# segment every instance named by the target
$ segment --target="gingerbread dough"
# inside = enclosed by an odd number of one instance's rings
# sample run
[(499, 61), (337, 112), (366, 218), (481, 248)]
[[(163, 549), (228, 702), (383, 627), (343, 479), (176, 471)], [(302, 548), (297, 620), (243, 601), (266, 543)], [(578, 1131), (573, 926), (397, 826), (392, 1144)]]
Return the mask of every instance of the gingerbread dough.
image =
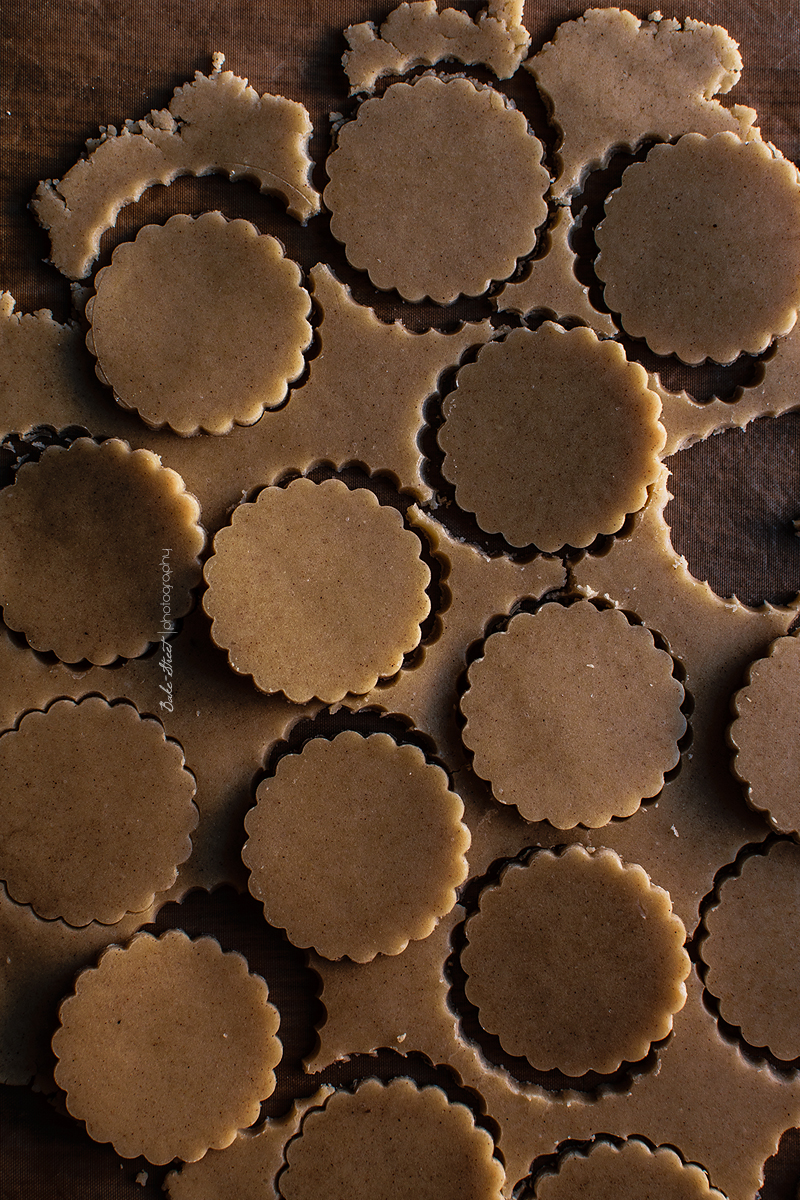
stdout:
[(656, 1196), (661, 1200), (722, 1200), (722, 1193), (711, 1187), (704, 1171), (698, 1165), (685, 1163), (671, 1147), (651, 1148), (642, 1140), (631, 1138), (618, 1147), (607, 1141), (596, 1141), (585, 1151), (568, 1151), (559, 1161), (557, 1172), (538, 1178), (536, 1186), (537, 1200), (568, 1200), (581, 1194), (598, 1198), (613, 1197), (617, 1200), (637, 1200), (643, 1193)]

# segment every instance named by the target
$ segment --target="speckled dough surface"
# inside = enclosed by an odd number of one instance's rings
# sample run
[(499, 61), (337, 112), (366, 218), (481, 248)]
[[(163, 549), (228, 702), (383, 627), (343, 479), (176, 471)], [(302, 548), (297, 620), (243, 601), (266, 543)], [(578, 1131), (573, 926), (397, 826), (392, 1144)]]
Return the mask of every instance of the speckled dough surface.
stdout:
[(312, 333), (309, 323), (310, 297), (300, 284), (300, 269), (283, 255), (279, 242), (243, 220), (228, 221), (219, 213), (205, 213), (195, 219), (179, 213), (162, 226), (144, 226), (133, 242), (117, 246), (110, 266), (100, 271), (95, 280), (96, 293), (85, 309), (91, 326), (86, 343), (97, 358), (97, 372), (123, 407), (134, 409), (149, 426), (166, 425), (179, 434), (228, 433), (234, 424), (254, 424), (265, 410), (284, 401), (289, 383), (300, 375)]
[(462, 293), (473, 297), (484, 292), (492, 280), (505, 279), (513, 272), (517, 258), (534, 250), (537, 229), (548, 215), (544, 195), (550, 179), (541, 162), (543, 146), (529, 130), (524, 114), (508, 107), (502, 95), (488, 87), (477, 87), (464, 78), (443, 80), (427, 74), (412, 84), (393, 84), (382, 97), (363, 102), (356, 119), (339, 130), (338, 145), (326, 163), (330, 179), (323, 198), (332, 215), (331, 229), (353, 265), (368, 272), (373, 284), (382, 289), (396, 288), (405, 299), (419, 302), (426, 296), (441, 304), (449, 303)]
[(684, 1163), (674, 1149), (667, 1147), (652, 1149), (641, 1140), (630, 1139), (617, 1146), (607, 1141), (597, 1141), (588, 1148), (588, 1152), (569, 1151), (560, 1159), (557, 1172), (544, 1175), (536, 1183), (536, 1200), (570, 1200), (579, 1195), (590, 1200), (641, 1200), (642, 1196), (656, 1197), (660, 1200), (723, 1200), (722, 1193), (711, 1187), (704, 1171), (696, 1165)]
[(329, 703), (342, 700), (348, 692), (363, 693), (400, 669), (404, 655), (420, 643), (420, 624), (431, 608), (425, 589), (431, 574), (421, 559), (419, 538), (404, 528), (399, 511), (381, 505), (367, 489), (350, 490), (338, 479), (317, 484), (299, 478), (284, 488), (264, 488), (254, 504), (241, 505), (215, 539), (213, 556), (204, 569), (209, 586), (202, 604), (213, 621), (213, 640), (227, 651), (233, 669), (252, 676), (263, 692), (281, 691), (299, 703), (315, 697)]
[(707, 359), (729, 364), (741, 352), (760, 354), (775, 336), (788, 333), (795, 323), (800, 297), (800, 190), (796, 168), (775, 150), (758, 141), (742, 142), (734, 133), (721, 133), (709, 138), (690, 132), (676, 143), (655, 145), (644, 162), (635, 163), (624, 172), (621, 185), (606, 201), (606, 215), (595, 233), (600, 252), (594, 268), (605, 285), (604, 300), (630, 336), (643, 337), (657, 354), (676, 354), (683, 362), (695, 364)]
[(471, 1112), (462, 1104), (452, 1104), (438, 1087), (418, 1089), (411, 1080), (401, 1079), (385, 1084), (370, 1080), (360, 1085), (355, 1093), (336, 1092), (321, 1109), (313, 1110), (305, 1116), (299, 1137), (290, 1142), (286, 1151), (287, 1167), (279, 1179), (280, 1191), (285, 1200), (315, 1200), (323, 1194), (331, 1200), (500, 1200), (503, 1170), (493, 1153), (492, 1139), (486, 1131), (475, 1126)]
[(386, 734), (361, 735), (348, 730), (331, 741), (317, 738), (306, 744), (299, 757), (287, 754), (279, 763), (276, 774), (259, 784), (256, 804), (244, 821), (249, 838), (241, 855), (251, 872), (249, 890), (263, 903), (266, 919), (302, 947), (312, 946), (325, 957), (370, 961), (376, 953), (399, 954), (411, 940), (428, 937), (437, 921), (456, 904), (456, 889), (466, 878), (469, 832), (462, 822), (463, 806), (440, 767), (426, 763), (421, 751), (410, 745), (399, 745)]
[(534, 613), (518, 613), (503, 632), (492, 634), (485, 643), (483, 655), (468, 669), (468, 687), (460, 702), (466, 722), (462, 739), (473, 752), (475, 773), (490, 782), (495, 799), (515, 806), (528, 821), (546, 820), (560, 829), (572, 829), (578, 822), (593, 828), (606, 824), (612, 817), (629, 817), (644, 799), (659, 793), (666, 773), (679, 761), (678, 741), (687, 727), (680, 709), (684, 694), (668, 654), (656, 647), (647, 628), (630, 624), (620, 610), (598, 610), (586, 600), (567, 606), (550, 602)]
[(191, 591), (201, 580), (199, 557), (206, 539), (198, 522), (199, 507), (175, 471), (162, 467), (157, 456), (146, 450), (133, 451), (117, 438), (98, 444), (81, 437), (67, 451), (57, 446), (44, 451), (38, 463), (25, 463), (17, 473), (14, 485), (0, 492), (0, 523), (4, 549), (0, 559), (0, 600), (6, 625), (23, 633), (33, 649), (53, 651), (62, 661), (107, 664), (119, 657), (137, 657), (162, 636), (166, 612), (168, 629), (191, 608)]
[(513, 330), (503, 341), (490, 343), (458, 373), (457, 387), (443, 402), (444, 423), (437, 436), (445, 455), (442, 471), (455, 486), (458, 505), (475, 514), (484, 531), (502, 534), (513, 547), (532, 544), (549, 553), (566, 546), (585, 547), (598, 535), (619, 531), (627, 514), (641, 508), (658, 470), (658, 454), (666, 437), (659, 422), (660, 400), (649, 388), (644, 368), (628, 362), (618, 343), (601, 341), (589, 328), (566, 329), (547, 321), (534, 332), (526, 328)]
[(767, 656), (754, 662), (748, 670), (746, 686), (738, 691), (733, 700), (734, 719), (728, 730), (728, 738), (734, 752), (732, 766), (734, 773), (744, 786), (748, 803), (756, 810), (763, 813), (775, 829), (800, 839), (800, 638), (793, 636), (779, 639), (773, 643)]
[(127, 948), (112, 947), (104, 953), (97, 968), (79, 974), (74, 994), (63, 1002), (53, 1048), (59, 1060), (55, 1078), (67, 1094), (67, 1107), (96, 1141), (110, 1141), (122, 1157), (144, 1156), (159, 1165), (178, 1157), (190, 1162), (202, 1157), (209, 1148), (223, 1148), (258, 1117), (260, 1103), (275, 1087), (274, 1069), (281, 1057), (277, 1012), (267, 998), (267, 984), (249, 972), (241, 955), (223, 952), (211, 937), (192, 941), (181, 931), (170, 931), (157, 939), (146, 933), (137, 934)]
[(706, 913), (705, 924), (708, 935), (701, 944), (701, 957), (708, 967), (705, 986), (719, 1002), (720, 1014), (729, 1024), (740, 1027), (743, 1038), (753, 1047), (768, 1047), (779, 1059), (792, 1060), (800, 1057), (800, 1035), (795, 1017), (800, 965), (800, 846), (793, 842), (782, 840), (770, 846), (766, 854), (755, 854), (742, 861), (739, 874), (725, 880), (719, 890), (719, 902)]
[(671, 1032), (673, 1015), (685, 1004), (684, 980), (690, 969), (683, 924), (672, 912), (668, 893), (652, 885), (642, 868), (623, 864), (613, 851), (603, 850), (593, 854), (576, 845), (557, 855), (545, 849), (536, 853), (528, 866), (513, 864), (506, 869), (498, 885), (487, 887), (481, 895), (479, 911), (466, 921), (467, 944), (461, 954), (468, 1000), (477, 1007), (482, 1028), (498, 1036), (507, 1053), (526, 1057), (539, 1070), (557, 1069), (575, 1077), (591, 1070), (609, 1073), (626, 1061), (637, 1062), (647, 1054), (651, 1045)]
[(114, 924), (126, 913), (144, 910), (176, 880), (177, 868), (192, 852), (191, 834), (199, 819), (193, 801), (195, 781), (184, 767), (181, 747), (165, 738), (163, 727), (153, 719), (143, 719), (131, 704), (110, 705), (100, 696), (87, 696), (80, 701), (58, 700), (44, 712), (26, 713), (18, 728), (0, 736), (0, 872), (14, 901), (31, 904), (40, 917), (59, 918), (79, 927), (94, 920)]

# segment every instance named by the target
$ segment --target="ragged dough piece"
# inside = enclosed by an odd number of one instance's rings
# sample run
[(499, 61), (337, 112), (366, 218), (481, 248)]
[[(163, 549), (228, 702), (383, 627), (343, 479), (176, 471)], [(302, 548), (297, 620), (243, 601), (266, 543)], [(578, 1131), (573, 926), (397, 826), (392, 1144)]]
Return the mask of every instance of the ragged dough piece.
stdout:
[(606, 1141), (596, 1141), (586, 1149), (568, 1150), (559, 1160), (555, 1171), (539, 1177), (536, 1184), (536, 1200), (570, 1200), (578, 1194), (600, 1200), (639, 1200), (643, 1195), (656, 1197), (660, 1200), (723, 1200), (722, 1192), (710, 1187), (707, 1175), (698, 1165), (686, 1163), (673, 1148), (661, 1146), (654, 1149), (641, 1140), (632, 1137), (619, 1146)]
[(489, 0), (488, 6), (473, 18), (460, 9), (446, 8), (439, 12), (435, 0), (413, 0), (402, 3), (388, 15), (378, 31), (371, 21), (347, 27), (345, 34), (349, 47), (342, 60), (351, 85), (351, 93), (373, 91), (377, 80), (387, 74), (404, 74), (418, 65), (432, 66), (443, 60), (454, 59), (468, 65), (478, 63), (486, 65), (501, 79), (510, 78), (518, 68), (529, 48), (530, 36), (522, 24), (522, 0)]
[(735, 105), (726, 110), (714, 96), (728, 92), (740, 76), (742, 64), (737, 46), (724, 29), (687, 18), (682, 24), (674, 18), (640, 21), (630, 12), (612, 9), (589, 9), (582, 18), (562, 24), (551, 41), (525, 64), (552, 107), (554, 121), (563, 135), (559, 152), (563, 169), (553, 188), (555, 196), (566, 196), (579, 188), (588, 169), (603, 165), (614, 147), (634, 148), (647, 137), (666, 141), (693, 130), (709, 135), (729, 129), (748, 139), (760, 135), (752, 126), (757, 114), (751, 109)]
[(236, 424), (253, 425), (266, 409), (277, 408), (284, 401), (289, 383), (301, 374), (312, 333), (307, 318), (311, 305), (296, 264), (284, 256), (280, 243), (245, 220), (228, 221), (217, 211), (194, 218), (179, 213), (161, 225), (145, 225), (134, 241), (117, 246), (110, 265), (96, 274), (95, 293), (85, 308), (90, 327), (86, 343), (97, 359), (97, 375), (112, 388), (119, 404), (136, 411), (149, 426), (166, 426), (186, 437), (202, 431), (224, 435)]
[(305, 106), (276, 95), (258, 95), (245, 80), (217, 67), (209, 77), (197, 72), (194, 81), (177, 89), (167, 110), (153, 111), (138, 122), (129, 121), (119, 133), (110, 126), (62, 179), (41, 182), (30, 207), (51, 238), (51, 262), (72, 280), (87, 276), (98, 253), (101, 234), (115, 223), (119, 210), (155, 184), (168, 185), (182, 173), (199, 176), (219, 171), (234, 179), (252, 178), (264, 192), (281, 196), (290, 214), (304, 223), (319, 210), (319, 198), (309, 179), (312, 164), (306, 149), (313, 129)]

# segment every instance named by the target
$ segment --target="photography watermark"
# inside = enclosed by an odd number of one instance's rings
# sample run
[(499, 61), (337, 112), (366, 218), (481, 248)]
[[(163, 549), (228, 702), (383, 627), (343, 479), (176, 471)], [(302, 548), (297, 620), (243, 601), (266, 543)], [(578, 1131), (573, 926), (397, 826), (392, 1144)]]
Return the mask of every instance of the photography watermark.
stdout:
[(163, 548), (160, 564), (161, 576), (161, 628), (159, 632), (160, 650), (159, 665), (164, 677), (164, 682), (159, 684), (159, 690), (164, 693), (164, 698), (159, 701), (160, 708), (170, 713), (174, 712), (173, 669), (173, 657), (172, 646), (167, 636), (175, 631), (172, 619), (171, 582), (172, 568), (169, 557), (172, 552), (171, 548)]

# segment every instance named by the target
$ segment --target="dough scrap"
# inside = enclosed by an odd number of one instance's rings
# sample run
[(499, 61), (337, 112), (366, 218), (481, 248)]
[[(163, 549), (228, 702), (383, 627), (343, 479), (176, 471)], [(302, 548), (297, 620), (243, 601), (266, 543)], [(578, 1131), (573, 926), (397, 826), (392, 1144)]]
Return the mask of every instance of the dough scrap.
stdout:
[(669, 654), (656, 648), (648, 629), (630, 624), (620, 610), (599, 610), (586, 600), (568, 606), (548, 602), (534, 613), (519, 613), (511, 619), (505, 632), (490, 635), (484, 646), (484, 654), (467, 670), (468, 687), (461, 700), (464, 742), (474, 753), (473, 770), (491, 783), (493, 794), (501, 803), (515, 805), (526, 821), (547, 821), (559, 829), (572, 829), (578, 822), (596, 829), (615, 817), (630, 817), (644, 799), (660, 793), (666, 772), (677, 764), (686, 722), (680, 708), (684, 695)]
[(698, 1165), (685, 1163), (672, 1148), (663, 1146), (652, 1149), (643, 1141), (632, 1137), (618, 1147), (606, 1141), (595, 1141), (586, 1152), (569, 1151), (560, 1158), (556, 1172), (539, 1177), (536, 1184), (536, 1200), (568, 1200), (577, 1195), (612, 1196), (620, 1200), (637, 1200), (643, 1194), (657, 1196), (662, 1200), (723, 1200), (721, 1192), (710, 1186), (706, 1173)]
[(87, 1131), (95, 1141), (110, 1141), (122, 1158), (143, 1155), (159, 1166), (179, 1157), (190, 1162), (201, 1158), (209, 1148), (222, 1149), (258, 1117), (260, 1104), (275, 1088), (274, 1069), (283, 1053), (276, 1035), (279, 1019), (263, 980), (249, 972), (242, 955), (222, 951), (214, 938), (191, 939), (175, 929), (159, 937), (139, 932), (126, 948), (112, 947), (103, 954), (96, 968), (80, 973), (73, 993), (60, 1006), (60, 1026), (52, 1040), (58, 1061), (55, 1078), (66, 1093), (69, 1113), (86, 1123)]
[(686, 935), (683, 923), (673, 914), (668, 893), (651, 884), (643, 868), (624, 864), (612, 850), (590, 853), (576, 845), (558, 855), (546, 849), (535, 854), (528, 866), (513, 864), (505, 870), (498, 885), (487, 887), (480, 896), (480, 910), (466, 921), (467, 944), (461, 952), (467, 998), (478, 1008), (482, 1028), (498, 1036), (506, 1052), (524, 1057), (539, 1070), (557, 1069), (575, 1077), (591, 1069), (606, 1074), (645, 1057), (652, 1043), (666, 1037), (687, 996), (683, 982), (692, 967), (683, 946)]
[(728, 730), (728, 740), (734, 752), (732, 771), (744, 786), (748, 805), (763, 814), (773, 828), (800, 840), (800, 640), (796, 635), (775, 640), (770, 647), (767, 656), (752, 663), (748, 670), (746, 686), (736, 693), (732, 703), (734, 718)]
[(351, 86), (350, 93), (374, 91), (377, 80), (387, 74), (404, 74), (419, 65), (433, 66), (441, 61), (455, 59), (466, 65), (480, 63), (487, 66), (501, 79), (511, 78), (529, 49), (530, 36), (522, 24), (522, 0), (489, 0), (486, 8), (472, 18), (464, 11), (454, 8), (437, 11), (436, 0), (410, 0), (392, 10), (378, 31), (372, 21), (347, 27), (345, 37), (350, 48), (341, 59)]
[(102, 131), (100, 139), (88, 143), (88, 154), (74, 165), (61, 180), (42, 181), (30, 205), (39, 222), (50, 234), (52, 263), (70, 279), (86, 278), (97, 255), (102, 233), (113, 226), (121, 207), (139, 199), (146, 189), (156, 184), (169, 185), (181, 174), (200, 176), (221, 170), (232, 180), (253, 179), (262, 191), (282, 197), (290, 214), (304, 223), (319, 211), (319, 197), (309, 180), (312, 165), (307, 149), (313, 126), (304, 105), (268, 93), (260, 97), (246, 80), (216, 68), (209, 77), (197, 71), (194, 81), (177, 88), (167, 110), (154, 111), (139, 121), (129, 121), (118, 134), (114, 126)]
[(165, 739), (163, 728), (154, 719), (143, 719), (131, 704), (109, 705), (102, 697), (89, 695), (76, 702), (59, 699), (46, 710), (26, 713), (18, 727), (0, 736), (0, 872), (14, 901), (30, 905), (45, 919), (62, 918), (71, 925), (84, 926), (93, 920), (113, 925), (127, 913), (151, 908), (156, 895), (174, 884), (178, 866), (189, 858), (198, 817), (193, 801), (195, 781), (185, 768), (181, 747)]
[(232, 669), (251, 676), (263, 692), (281, 691), (299, 704), (316, 697), (327, 703), (339, 702), (349, 692), (366, 693), (380, 678), (393, 676), (401, 668), (403, 657), (420, 643), (420, 625), (431, 609), (426, 590), (431, 572), (421, 560), (418, 537), (404, 528), (399, 511), (380, 505), (373, 493), (365, 489), (352, 490), (335, 478), (319, 484), (299, 478), (284, 488), (266, 487), (253, 504), (240, 505), (229, 524), (215, 536), (214, 554), (204, 568), (208, 587), (202, 602), (211, 619), (214, 643), (227, 650)]
[(5, 540), (0, 563), (0, 600), (6, 625), (23, 634), (35, 650), (53, 650), (63, 662), (88, 661), (106, 666), (118, 657), (137, 658), (192, 607), (191, 589), (201, 581), (198, 557), (205, 543), (197, 502), (185, 490), (182, 479), (147, 450), (134, 450), (116, 438), (98, 444), (81, 437), (66, 450), (56, 446), (45, 450), (38, 463), (23, 463), (12, 486), (0, 492), (0, 522)]
[(346, 730), (331, 741), (316, 737), (299, 754), (282, 757), (275, 775), (258, 785), (256, 806), (244, 820), (249, 838), (241, 854), (250, 871), (249, 890), (263, 904), (267, 922), (285, 930), (293, 943), (333, 959), (345, 956), (362, 964), (381, 954), (399, 954), (411, 941), (425, 938), (456, 903), (456, 890), (466, 879), (469, 834), (462, 822), (463, 806), (440, 767), (426, 762), (419, 748), (397, 744), (387, 733), (368, 736)]
[(439, 1087), (418, 1088), (412, 1080), (402, 1078), (385, 1084), (374, 1079), (362, 1083), (353, 1094), (335, 1091), (322, 1108), (311, 1110), (305, 1117), (299, 1134), (286, 1148), (287, 1167), (280, 1179), (280, 1191), (285, 1200), (314, 1200), (323, 1194), (331, 1200), (500, 1200), (504, 1174), (489, 1134), (475, 1125), (472, 1115), (464, 1104), (450, 1102)]
[(759, 138), (754, 110), (738, 105), (725, 109), (714, 96), (727, 93), (739, 79), (742, 67), (738, 46), (721, 26), (710, 25), (688, 18), (682, 24), (673, 18), (640, 20), (627, 10), (590, 8), (581, 18), (560, 24), (554, 39), (524, 64), (551, 106), (554, 121), (563, 136), (559, 154), (563, 168), (554, 185), (554, 196), (563, 198), (577, 191), (589, 170), (604, 165), (615, 147), (634, 149), (647, 138), (667, 141), (692, 130), (709, 136), (728, 129), (746, 139)]
[(764, 852), (745, 857), (738, 875), (725, 880), (719, 888), (719, 902), (705, 914), (706, 935), (701, 944), (701, 956), (708, 968), (705, 981), (707, 989), (719, 1002), (720, 1015), (729, 1023), (740, 1028), (742, 1036), (753, 1048), (768, 1047), (779, 1060), (794, 1060), (800, 1057), (800, 1039), (796, 1018), (796, 1000), (800, 978), (800, 846), (791, 841), (777, 841)]
[(186, 437), (202, 431), (225, 435), (235, 424), (253, 425), (266, 409), (278, 407), (285, 399), (289, 383), (301, 375), (312, 332), (307, 319), (312, 301), (302, 286), (299, 267), (284, 256), (279, 242), (243, 220), (227, 221), (221, 213), (210, 212), (195, 218), (178, 214), (164, 224), (142, 227), (134, 242), (117, 246), (110, 265), (96, 274), (96, 293), (85, 307), (90, 326), (86, 344), (97, 359), (97, 376), (111, 387), (120, 405), (136, 411), (149, 426), (165, 426)]
[(605, 286), (604, 299), (631, 337), (643, 337), (655, 354), (676, 354), (684, 363), (697, 364), (708, 358), (725, 365), (742, 353), (761, 354), (775, 337), (787, 334), (795, 324), (800, 298), (800, 186), (797, 169), (764, 142), (744, 142), (730, 132), (708, 138), (692, 132), (675, 143), (655, 145), (644, 162), (634, 163), (625, 171), (619, 188), (607, 199), (605, 216), (595, 232), (600, 251), (594, 266)]
[(544, 552), (556, 552), (566, 545), (586, 547), (600, 534), (617, 533), (628, 514), (640, 509), (658, 472), (658, 455), (666, 437), (658, 419), (661, 404), (648, 386), (645, 369), (627, 361), (619, 343), (599, 340), (593, 331), (582, 327), (569, 330), (547, 321), (534, 332), (526, 328), (512, 330), (503, 341), (490, 343), (480, 351), (476, 361), (460, 368), (456, 389), (443, 400), (444, 423), (437, 436), (445, 455), (442, 471), (455, 486), (458, 506), (474, 514), (484, 531), (501, 534), (513, 547), (533, 544)]
[(368, 272), (374, 286), (384, 289), (396, 288), (405, 300), (418, 301), (429, 295), (436, 303), (449, 304), (462, 293), (473, 297), (485, 292), (492, 280), (510, 277), (518, 258), (534, 250), (537, 229), (547, 217), (544, 196), (550, 177), (541, 163), (543, 149), (521, 112), (508, 107), (501, 93), (459, 77), (445, 80), (426, 74), (412, 84), (394, 83), (381, 97), (364, 100), (355, 119), (339, 129), (338, 144), (326, 163), (330, 181), (324, 191), (324, 202), (331, 212), (331, 232), (343, 243), (350, 264)]

